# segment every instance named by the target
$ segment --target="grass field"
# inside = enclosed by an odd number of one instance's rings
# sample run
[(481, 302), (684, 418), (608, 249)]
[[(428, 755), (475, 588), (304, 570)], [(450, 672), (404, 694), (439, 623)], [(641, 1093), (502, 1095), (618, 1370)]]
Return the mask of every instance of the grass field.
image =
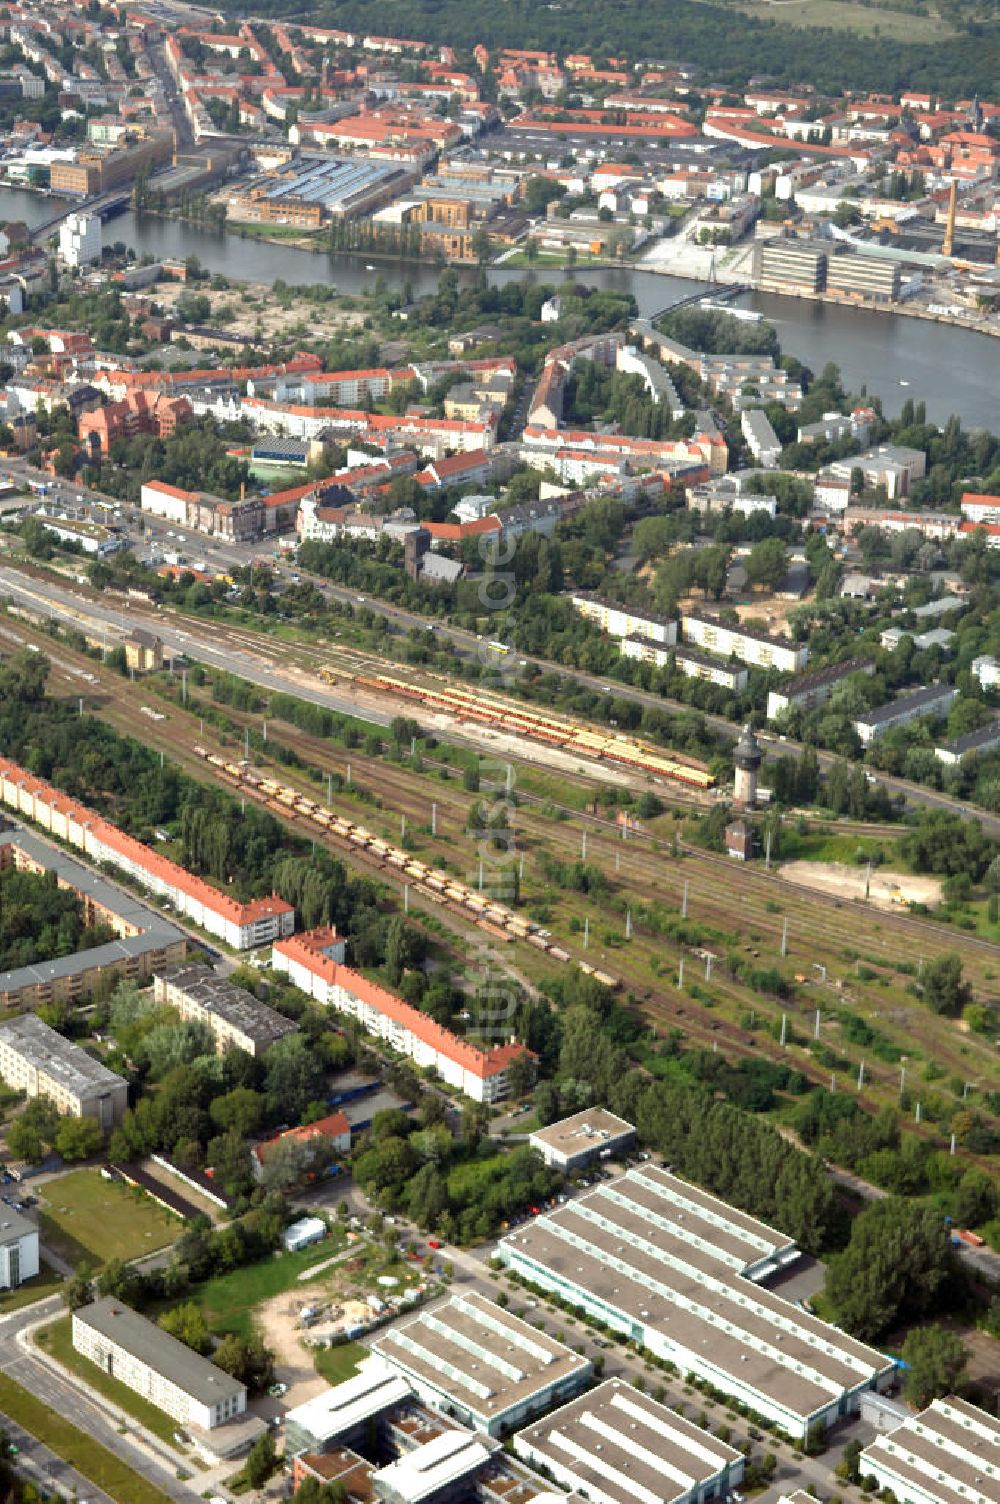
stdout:
[(914, 42), (939, 40), (953, 34), (952, 28), (938, 16), (911, 14), (905, 11), (870, 7), (847, 0), (743, 0), (734, 7), (759, 19), (773, 20), (783, 25), (800, 28), (827, 28)]
[(41, 1329), (35, 1339), (48, 1354), (166, 1442), (170, 1442), (178, 1424), (161, 1410), (142, 1398), (126, 1385), (108, 1375), (96, 1364), (76, 1351), (72, 1344), (71, 1316), (66, 1316)]
[(79, 1471), (93, 1484), (104, 1491), (119, 1504), (169, 1504), (167, 1495), (92, 1438), (72, 1424), (7, 1376), (0, 1374), (0, 1411)]
[(62, 1277), (41, 1259), (39, 1275), (13, 1290), (6, 1290), (0, 1293), (0, 1315), (4, 1315), (37, 1302), (57, 1292), (62, 1285)]
[(249, 1339), (253, 1330), (253, 1311), (259, 1304), (295, 1286), (301, 1274), (336, 1253), (343, 1244), (335, 1232), (331, 1237), (298, 1253), (281, 1253), (259, 1262), (210, 1279), (192, 1292), (191, 1297), (201, 1309), (212, 1332), (218, 1334), (233, 1332)]
[(368, 1349), (358, 1342), (348, 1342), (341, 1345), (316, 1349), (314, 1354), (316, 1370), (329, 1384), (334, 1385), (354, 1376), (364, 1358), (368, 1356)]
[(181, 1221), (163, 1210), (142, 1193), (104, 1179), (97, 1170), (86, 1169), (73, 1172), (42, 1187), (44, 1202), (40, 1215), (41, 1242), (71, 1264), (103, 1265), (113, 1258), (132, 1260), (169, 1245), (175, 1241), (182, 1229)]

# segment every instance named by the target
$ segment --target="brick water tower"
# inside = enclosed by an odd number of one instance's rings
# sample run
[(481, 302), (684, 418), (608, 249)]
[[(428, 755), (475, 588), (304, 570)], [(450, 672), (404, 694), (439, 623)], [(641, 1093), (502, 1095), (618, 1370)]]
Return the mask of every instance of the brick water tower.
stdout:
[(737, 807), (752, 809), (756, 806), (758, 773), (763, 760), (763, 754), (754, 732), (748, 722), (744, 727), (736, 744), (734, 755), (735, 776), (734, 781), (734, 800)]

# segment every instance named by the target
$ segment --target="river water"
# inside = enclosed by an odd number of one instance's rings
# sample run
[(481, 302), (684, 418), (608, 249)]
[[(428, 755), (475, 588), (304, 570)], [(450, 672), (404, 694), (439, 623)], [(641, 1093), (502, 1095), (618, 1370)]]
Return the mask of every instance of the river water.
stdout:
[[(818, 372), (828, 360), (840, 366), (847, 388), (881, 396), (887, 414), (897, 414), (906, 397), (925, 401), (929, 418), (941, 424), (955, 412), (969, 428), (985, 427), (1000, 433), (1000, 340), (963, 330), (894, 314), (842, 308), (754, 292), (741, 299), (774, 323), (783, 348)], [(364, 258), (343, 253), (325, 255), (153, 216), (138, 216), (128, 211), (105, 226), (105, 242), (122, 241), (140, 255), (147, 252), (157, 258), (196, 255), (206, 268), (237, 279), (268, 283), (280, 278), (291, 284), (330, 282), (344, 293), (357, 293), (378, 278), (410, 286), (417, 295), (434, 289), (440, 270), (419, 264), (382, 261), (369, 265)], [(641, 314), (649, 315), (698, 290), (692, 281), (627, 269), (576, 271), (572, 274), (577, 281), (633, 292)], [(50, 218), (58, 202), (23, 190), (0, 188), (0, 219), (22, 219), (30, 225)], [(496, 280), (543, 274), (499, 269), (489, 274)]]

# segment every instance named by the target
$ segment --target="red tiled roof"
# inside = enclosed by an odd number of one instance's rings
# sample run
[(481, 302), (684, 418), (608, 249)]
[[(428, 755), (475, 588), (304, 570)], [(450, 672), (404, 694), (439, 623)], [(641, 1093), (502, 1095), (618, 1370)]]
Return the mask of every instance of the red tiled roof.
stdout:
[(160, 480), (151, 480), (143, 483), (144, 486), (179, 500), (188, 501), (196, 501), (199, 493), (187, 491)]
[(71, 798), (9, 759), (0, 756), (0, 776), (11, 781), (82, 827), (88, 827), (96, 840), (171, 888), (184, 893), (208, 909), (242, 927), (266, 915), (293, 912), (293, 907), (276, 895), (246, 903), (238, 902), (127, 834), (86, 806)]
[(260, 1161), (265, 1160), (274, 1146), (287, 1141), (306, 1143), (319, 1136), (335, 1139), (350, 1134), (350, 1124), (343, 1111), (336, 1111), (312, 1123), (288, 1129), (257, 1145), (254, 1151), (256, 1158)]
[(409, 1031), (416, 1038), (482, 1080), (502, 1073), (515, 1058), (529, 1052), (521, 1044), (507, 1044), (486, 1050), (459, 1037), (419, 1010), (353, 970), (332, 960), (323, 953), (323, 946), (329, 943), (325, 931), (310, 931), (275, 942), (274, 950), (301, 965), (333, 986), (338, 986)]

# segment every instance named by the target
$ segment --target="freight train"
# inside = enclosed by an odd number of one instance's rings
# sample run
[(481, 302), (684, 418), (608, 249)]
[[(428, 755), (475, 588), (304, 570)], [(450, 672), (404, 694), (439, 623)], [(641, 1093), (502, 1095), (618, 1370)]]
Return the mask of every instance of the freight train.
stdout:
[[(562, 963), (572, 959), (567, 951), (555, 943), (547, 930), (445, 872), (430, 867), (411, 853), (395, 847), (373, 833), (246, 763), (230, 761), (198, 744), (193, 749), (228, 782), (251, 794), (278, 814), (299, 817), (365, 855), (367, 859), (397, 878), (405, 874), (421, 895), (472, 922), (497, 941), (524, 940)], [(582, 963), (581, 969), (612, 990), (618, 987), (618, 979)]]

